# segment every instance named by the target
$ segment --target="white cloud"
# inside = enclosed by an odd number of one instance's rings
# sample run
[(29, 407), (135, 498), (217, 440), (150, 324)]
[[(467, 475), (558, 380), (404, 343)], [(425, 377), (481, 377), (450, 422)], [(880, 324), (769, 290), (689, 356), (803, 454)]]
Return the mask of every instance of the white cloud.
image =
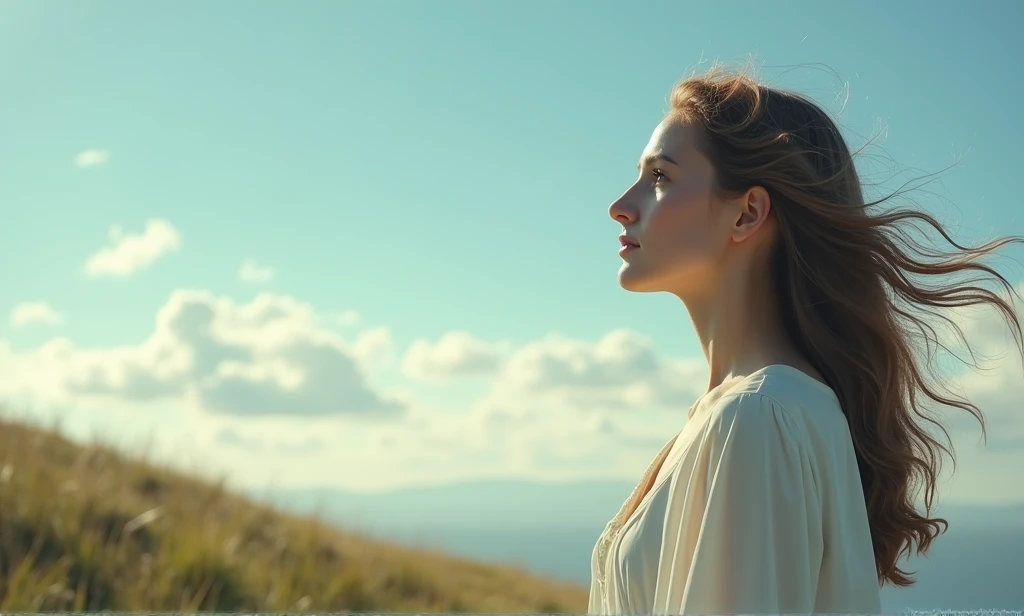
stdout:
[(354, 310), (346, 310), (339, 314), (336, 319), (338, 324), (344, 327), (351, 327), (356, 325), (360, 322), (361, 318), (358, 312)]
[(79, 153), (75, 159), (75, 166), (82, 168), (96, 166), (106, 163), (110, 158), (110, 154), (107, 150), (99, 149), (89, 149)]
[(363, 331), (351, 346), (354, 355), (360, 358), (363, 365), (368, 368), (382, 369), (389, 368), (394, 362), (394, 356), (395, 352), (394, 343), (390, 330), (385, 327), (377, 327)]
[(563, 336), (553, 335), (521, 347), (511, 357), (498, 377), (494, 393), (500, 399), (508, 400), (523, 396), (538, 397), (573, 408), (592, 411), (605, 410), (643, 410), (687, 408), (705, 388), (707, 368), (704, 360), (680, 360), (662, 356), (648, 339), (630, 330), (614, 330), (596, 342), (570, 339)]
[(109, 234), (110, 245), (101, 249), (87, 260), (84, 271), (91, 276), (127, 276), (150, 266), (158, 259), (168, 253), (180, 248), (180, 237), (178, 231), (166, 220), (154, 219), (147, 221), (144, 231), (140, 234), (125, 234), (119, 226), (112, 227)]
[[(1017, 351), (1011, 331), (1002, 317), (991, 308), (987, 307), (954, 308), (950, 313), (951, 318), (961, 329), (965, 338), (976, 355), (976, 360), (982, 367), (994, 361), (998, 362), (1002, 358), (1012, 358)], [(955, 348), (958, 352), (965, 353), (965, 349), (960, 348), (963, 343), (947, 328), (943, 328), (942, 333), (944, 345)], [(1009, 301), (1020, 316), (1024, 317), (1024, 301), (1013, 295), (1000, 294), (1003, 298)], [(1015, 287), (1016, 293), (1024, 297), (1024, 282)], [(968, 353), (960, 356), (969, 361), (974, 361)]]
[[(377, 469), (382, 475), (376, 480), (408, 483), (506, 476), (572, 480), (616, 477), (635, 481), (652, 457), (685, 423), (685, 411), (706, 384), (705, 362), (674, 359), (659, 354), (649, 340), (634, 332), (619, 329), (594, 342), (553, 335), (513, 349), (472, 339), (465, 333), (443, 337), (436, 344), (413, 344), (402, 366), (422, 364), (431, 368), (412, 372), (419, 378), (465, 374), (460, 368), (473, 363), (459, 359), (473, 356), (466, 349), (486, 349), (485, 358), (501, 357), (490, 389), (461, 413), (419, 408), (409, 421), (387, 427), (366, 445), (388, 449)], [(301, 480), (318, 481), (312, 475)]]
[(366, 381), (366, 370), (387, 347), (390, 339), (378, 330), (349, 342), (328, 330), (319, 328), (312, 308), (289, 297), (264, 294), (245, 305), (201, 291), (178, 290), (157, 313), (154, 332), (140, 344), (112, 348), (82, 349), (63, 339), (53, 340), (31, 353), (20, 357), (0, 346), (0, 365), (13, 367), (0, 377), (0, 394), (16, 394), (28, 389), (71, 399), (96, 396), (143, 402), (165, 398), (188, 400), (207, 413), (241, 417), (269, 416), (312, 417), (336, 415), (379, 417), (399, 414), (406, 404), (374, 390)]
[(64, 316), (54, 309), (50, 304), (40, 301), (34, 302), (26, 302), (17, 304), (12, 310), (10, 316), (10, 323), (13, 327), (18, 328), (24, 327), (35, 324), (48, 325), (58, 325), (64, 322)]
[[(985, 414), (989, 429), (988, 442), (990, 447), (1015, 449), (1024, 452), (1024, 415), (1020, 411), (1021, 402), (1024, 398), (1024, 367), (1012, 334), (1005, 321), (990, 308), (954, 310), (954, 320), (961, 328), (976, 357), (972, 359), (964, 349), (957, 349), (958, 355), (968, 362), (977, 363), (980, 370), (958, 366), (958, 375), (953, 380), (954, 392), (965, 396)], [(980, 429), (976, 421), (960, 411), (955, 422), (961, 434), (967, 433), (980, 437)], [(1024, 304), (1017, 297), (1009, 297), (1019, 315), (1024, 316)], [(1017, 292), (1024, 296), (1024, 282), (1016, 287)], [(953, 348), (960, 346), (954, 339), (946, 343)]]
[[(549, 479), (620, 478), (635, 479), (665, 442), (683, 426), (686, 410), (706, 382), (705, 362), (671, 359), (658, 353), (649, 340), (631, 331), (619, 329), (594, 342), (555, 335), (513, 349), (502, 343), (485, 343), (464, 332), (453, 332), (432, 343), (417, 341), (411, 345), (402, 362), (403, 371), (421, 380), (490, 372), (495, 376), (488, 391), (459, 412), (416, 406), (405, 421), (384, 426), (367, 440), (367, 451), (377, 452), (375, 484), (499, 477), (531, 477)], [(296, 481), (329, 482), (338, 480), (312, 470)], [(345, 466), (339, 459), (324, 468)]]
[(475, 338), (466, 332), (456, 331), (444, 335), (434, 345), (425, 340), (418, 340), (412, 343), (403, 360), (403, 370), (407, 377), (425, 381), (441, 380), (455, 377), (493, 374), (501, 365), (506, 345), (500, 344), (489, 344)]
[[(17, 353), (0, 340), (0, 399), (24, 392), (60, 393), (77, 404), (85, 400), (106, 420), (111, 408), (131, 409), (110, 422), (156, 422), (158, 414), (174, 418), (176, 429), (208, 458), (251, 486), (272, 482), (354, 488), (384, 487), (478, 478), (512, 477), (543, 480), (599, 478), (637, 479), (659, 448), (685, 424), (685, 411), (706, 386), (707, 368), (703, 359), (664, 356), (647, 337), (620, 329), (593, 341), (553, 335), (513, 348), (476, 339), (464, 332), (410, 345), (398, 366), (393, 366), (394, 342), (387, 328), (344, 330), (337, 312), (320, 314), (312, 306), (282, 295), (264, 294), (245, 304), (202, 291), (176, 291), (159, 311), (153, 333), (137, 344), (112, 348), (82, 348), (58, 338), (28, 353)], [(978, 447), (979, 427), (963, 412), (949, 423), (958, 458), (954, 483), (941, 485), (942, 502), (998, 502), (1024, 499), (1014, 475), (1024, 462), (1024, 415), (1018, 412), (1024, 388), (1019, 359), (1010, 352), (992, 377), (960, 372), (954, 376), (989, 419), (989, 446)], [(394, 385), (396, 375), (382, 369), (397, 367), (427, 379), (474, 370), (474, 355), (491, 361), (492, 381), (482, 383), (418, 390), (419, 400)], [(1005, 332), (987, 320), (975, 320), (968, 334), (975, 346), (1006, 351)], [(386, 421), (346, 421), (353, 416), (390, 419)], [(172, 413), (179, 407), (189, 411), (184, 420)]]
[(256, 284), (266, 283), (272, 281), (275, 276), (275, 270), (269, 267), (260, 265), (254, 260), (250, 258), (245, 260), (241, 266), (238, 273), (239, 279), (244, 282)]
[(707, 370), (704, 361), (681, 361), (662, 356), (649, 339), (629, 330), (614, 330), (596, 342), (572, 339), (555, 334), (512, 350), (508, 344), (484, 342), (463, 331), (449, 332), (434, 343), (420, 339), (412, 343), (403, 360), (404, 373), (411, 378), (430, 381), (461, 376), (496, 374), (495, 393), (502, 399), (524, 395), (565, 402), (592, 410), (597, 406), (619, 408), (657, 408), (691, 402), (707, 381), (702, 379)]
[(264, 449), (265, 443), (263, 439), (259, 437), (252, 437), (242, 434), (236, 429), (232, 427), (223, 427), (215, 435), (215, 440), (220, 443), (227, 446), (244, 448), (251, 451)]
[(216, 442), (229, 447), (238, 448), (250, 453), (273, 451), (286, 454), (290, 456), (315, 454), (324, 448), (327, 444), (323, 438), (312, 436), (286, 436), (281, 438), (279, 434), (277, 439), (271, 440), (260, 434), (251, 435), (235, 427), (224, 427), (217, 431), (213, 437)]

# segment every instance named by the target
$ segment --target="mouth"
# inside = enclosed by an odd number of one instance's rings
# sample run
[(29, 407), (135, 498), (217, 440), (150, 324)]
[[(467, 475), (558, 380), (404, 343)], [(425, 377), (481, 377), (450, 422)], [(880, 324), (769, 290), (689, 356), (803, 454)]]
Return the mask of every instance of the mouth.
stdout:
[(640, 244), (636, 240), (628, 236), (624, 235), (620, 235), (619, 238), (620, 243), (620, 247), (619, 254), (621, 254), (635, 250), (640, 248)]

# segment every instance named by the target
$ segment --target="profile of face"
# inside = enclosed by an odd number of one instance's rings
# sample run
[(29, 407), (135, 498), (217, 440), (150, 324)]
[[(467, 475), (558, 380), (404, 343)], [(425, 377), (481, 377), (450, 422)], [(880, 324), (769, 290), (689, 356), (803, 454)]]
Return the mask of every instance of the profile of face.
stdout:
[(698, 147), (698, 128), (671, 117), (657, 126), (644, 150), (638, 167), (639, 177), (609, 208), (609, 215), (622, 226), (620, 255), (623, 261), (619, 274), (620, 285), (626, 290), (638, 292), (670, 292), (684, 299), (711, 288), (731, 262), (749, 252), (752, 242), (748, 241), (767, 218), (769, 207), (767, 192), (759, 188), (750, 190), (736, 198), (724, 199), (717, 195), (714, 167)]

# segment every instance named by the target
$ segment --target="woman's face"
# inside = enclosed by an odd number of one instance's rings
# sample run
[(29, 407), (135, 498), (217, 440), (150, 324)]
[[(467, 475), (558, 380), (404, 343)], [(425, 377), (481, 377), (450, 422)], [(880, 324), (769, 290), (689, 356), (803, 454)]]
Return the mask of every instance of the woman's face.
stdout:
[(680, 296), (692, 295), (710, 287), (721, 265), (735, 228), (735, 220), (728, 219), (736, 212), (715, 197), (714, 171), (710, 162), (697, 148), (698, 129), (669, 117), (655, 129), (641, 157), (638, 178), (609, 208), (609, 215), (622, 225), (625, 244), (620, 252), (623, 263), (619, 273), (619, 282), (625, 290), (641, 292), (668, 291)]

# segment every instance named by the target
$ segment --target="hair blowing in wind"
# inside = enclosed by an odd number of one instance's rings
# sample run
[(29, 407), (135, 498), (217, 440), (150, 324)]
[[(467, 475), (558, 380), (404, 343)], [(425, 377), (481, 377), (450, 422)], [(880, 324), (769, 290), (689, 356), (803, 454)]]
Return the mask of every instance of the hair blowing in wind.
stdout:
[[(929, 406), (937, 405), (969, 411), (980, 423), (985, 435), (985, 419), (979, 407), (943, 388), (936, 374), (936, 350), (944, 346), (934, 327), (937, 318), (950, 326), (969, 349), (965, 336), (944, 309), (972, 306), (993, 307), (1009, 326), (1018, 349), (1024, 357), (1024, 333), (1012, 302), (1014, 287), (985, 260), (994, 252), (1011, 243), (1024, 243), (1024, 237), (1007, 237), (971, 248), (957, 243), (935, 217), (916, 209), (881, 207), (897, 193), (866, 204), (852, 155), (836, 125), (823, 110), (805, 97), (761, 85), (746, 75), (715, 68), (705, 75), (684, 79), (671, 91), (669, 115), (702, 128), (700, 148), (714, 166), (718, 191), (729, 197), (757, 185), (767, 189), (780, 232), (773, 256), (773, 282), (787, 334), (837, 393), (851, 430), (865, 497), (879, 582), (909, 587), (915, 580), (898, 566), (898, 558), (915, 550), (923, 554), (948, 523), (929, 516), (944, 455), (956, 461), (948, 434)], [(913, 238), (923, 230), (937, 232), (947, 249)], [(935, 438), (927, 428), (940, 428), (949, 446)], [(921, 512), (916, 499), (923, 488), (924, 508)]]

